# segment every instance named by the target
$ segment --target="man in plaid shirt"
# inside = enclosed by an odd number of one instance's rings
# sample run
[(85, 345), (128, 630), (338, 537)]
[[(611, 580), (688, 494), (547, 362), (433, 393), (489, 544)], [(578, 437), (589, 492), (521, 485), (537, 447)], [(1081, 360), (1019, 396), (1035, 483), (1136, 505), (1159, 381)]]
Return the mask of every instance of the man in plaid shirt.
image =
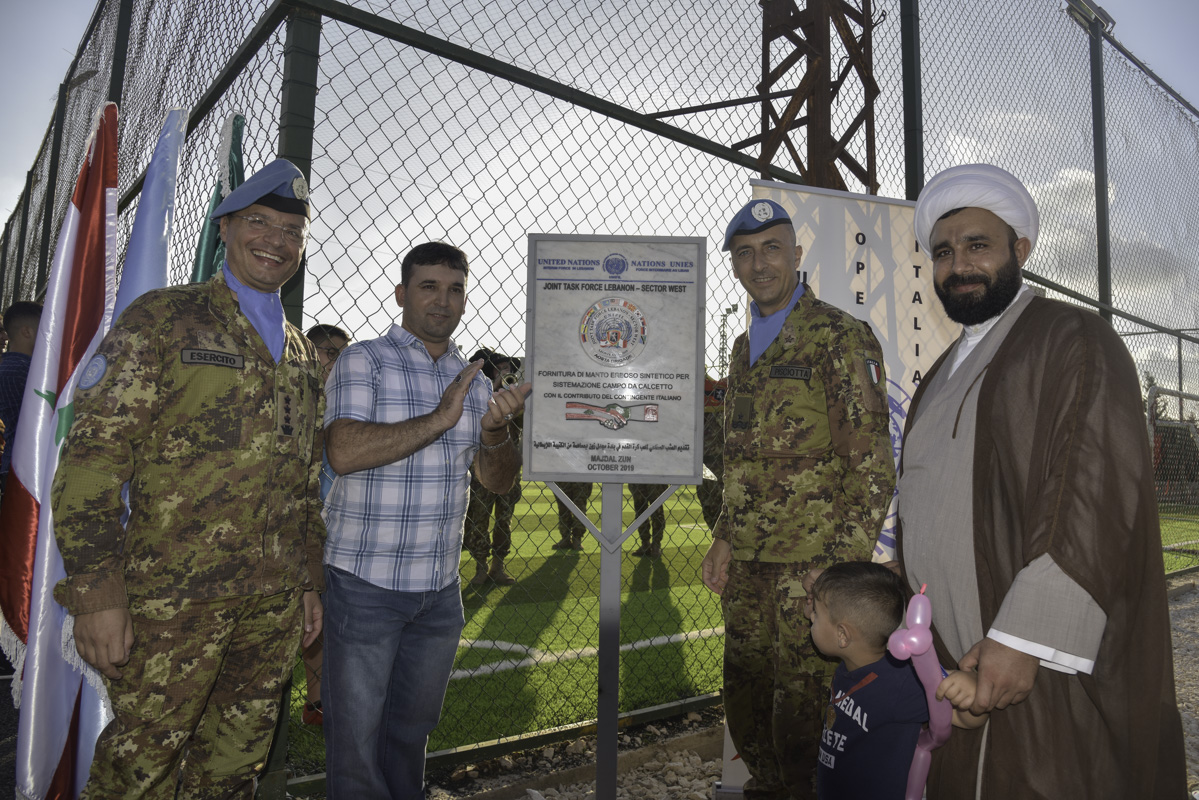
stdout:
[(424, 798), (424, 753), (428, 736), (437, 723), (464, 622), (458, 574), (471, 466), (484, 486), (495, 493), (507, 492), (520, 466), (520, 455), (507, 423), (522, 412), (530, 385), (495, 392), (480, 371), (482, 360), (468, 364), (451, 337), (464, 313), (468, 267), (463, 251), (440, 241), (415, 246), (404, 258), (396, 297), (403, 319), (380, 338), (351, 345), (339, 356), (327, 385), (327, 456), (336, 476), (323, 512), (329, 532), (325, 551), (326, 595), (325, 651), (322, 684), (328, 796), (332, 798)]

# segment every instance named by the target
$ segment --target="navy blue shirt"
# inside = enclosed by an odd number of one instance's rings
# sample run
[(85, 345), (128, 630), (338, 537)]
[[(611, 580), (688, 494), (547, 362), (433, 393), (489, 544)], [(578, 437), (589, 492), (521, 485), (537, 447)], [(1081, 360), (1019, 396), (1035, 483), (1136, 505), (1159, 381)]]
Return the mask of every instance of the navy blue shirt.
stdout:
[(4, 449), (0, 461), (0, 475), (6, 476), (10, 469), (13, 445), (15, 441), (22, 399), (31, 363), (31, 356), (18, 352), (7, 352), (0, 359), (0, 419), (4, 426)]
[(910, 661), (897, 661), (888, 654), (878, 661), (850, 673), (843, 662), (836, 668), (822, 732), (817, 773), (817, 794), (820, 800), (903, 800), (908, 776), (921, 726), (929, 719), (925, 692)]

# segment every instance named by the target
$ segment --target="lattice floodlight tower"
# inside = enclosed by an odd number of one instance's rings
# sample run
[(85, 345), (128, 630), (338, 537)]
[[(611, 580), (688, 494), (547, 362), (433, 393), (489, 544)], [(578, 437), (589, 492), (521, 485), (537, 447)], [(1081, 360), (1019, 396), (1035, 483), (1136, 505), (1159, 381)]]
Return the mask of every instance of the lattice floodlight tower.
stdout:
[[(880, 91), (873, 75), (872, 46), (873, 13), (871, 0), (860, 0), (860, 5), (846, 0), (808, 0), (802, 10), (795, 0), (758, 0), (763, 12), (760, 95), (761, 99), (761, 134), (733, 145), (738, 150), (761, 144), (759, 163), (763, 176), (782, 148), (786, 150), (801, 175), (813, 186), (849, 191), (845, 173), (861, 185), (853, 190), (876, 194), (878, 189), (876, 158), (874, 102)], [(794, 91), (779, 89), (794, 85), (795, 76), (800, 78)], [(781, 112), (775, 105), (786, 100)]]

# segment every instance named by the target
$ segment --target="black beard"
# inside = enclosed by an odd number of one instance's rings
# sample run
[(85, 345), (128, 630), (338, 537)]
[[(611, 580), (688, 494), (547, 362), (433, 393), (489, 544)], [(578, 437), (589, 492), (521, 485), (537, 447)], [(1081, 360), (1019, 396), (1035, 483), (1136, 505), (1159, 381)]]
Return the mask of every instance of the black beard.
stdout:
[[(982, 273), (971, 275), (950, 274), (941, 285), (934, 282), (935, 291), (949, 317), (961, 325), (975, 325), (986, 321), (1000, 314), (1008, 307), (1019, 291), (1022, 281), (1019, 265), (1013, 250), (1007, 263), (998, 270), (994, 280)], [(981, 283), (985, 287), (981, 295), (952, 295), (947, 291), (955, 285)]]

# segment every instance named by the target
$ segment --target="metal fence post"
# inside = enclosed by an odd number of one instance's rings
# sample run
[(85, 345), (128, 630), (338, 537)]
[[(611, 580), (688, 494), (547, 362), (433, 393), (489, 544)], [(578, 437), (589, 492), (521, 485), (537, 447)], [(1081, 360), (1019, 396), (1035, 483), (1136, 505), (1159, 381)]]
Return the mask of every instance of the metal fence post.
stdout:
[(121, 0), (119, 8), (116, 35), (114, 43), (112, 71), (110, 78), (108, 101), (115, 103), (120, 107), (122, 96), (132, 16), (133, 0)]
[(22, 207), (17, 246), (17, 261), (15, 270), (12, 296), (9, 302), (13, 302), (21, 297), (21, 283), (25, 259), (29, 209), (32, 199), (33, 171), (32, 169), (27, 172), (26, 184), (21, 199)]
[(4, 226), (3, 236), (0, 239), (0, 311), (7, 308), (9, 304), (8, 299), (4, 294), (4, 287), (7, 283), (7, 278), (13, 263), (10, 259), (9, 254), (9, 250), (10, 234), (12, 226), (13, 218), (9, 217)]
[[(1109, 183), (1106, 144), (1106, 123), (1103, 66), (1103, 40), (1104, 22), (1097, 17), (1090, 19), (1088, 27), (1089, 35), (1094, 152), (1097, 241), (1097, 274), (1098, 300), (1105, 305), (1111, 305), (1110, 215), (1108, 199), (1108, 187)], [(1101, 308), (1100, 314), (1111, 323), (1112, 316), (1110, 311)]]
[(65, 81), (60, 84), (53, 123), (54, 129), (51, 147), (51, 153), (47, 171), (47, 183), (44, 202), (42, 234), (36, 289), (36, 293), (40, 295), (45, 288), (48, 278), (50, 254), (50, 244), (53, 237), (55, 218), (55, 200), (63, 130), (65, 123), (65, 109), (70, 85)]
[[(315, 113), (320, 51), (321, 15), (311, 10), (296, 10), (288, 19), (285, 45), (280, 120), (279, 157), (288, 159), (295, 164), (310, 182), (315, 122)], [(282, 302), (286, 318), (295, 325), (302, 326), (304, 286), (306, 258), (296, 273), (282, 288)]]
[(924, 169), (922, 92), (920, 64), (919, 0), (901, 0), (900, 28), (901, 32), (901, 60), (903, 93), (905, 188), (907, 200), (917, 200), (924, 183)]
[[(320, 49), (321, 15), (307, 10), (297, 10), (288, 17), (284, 54), (278, 156), (291, 160), (310, 182), (315, 120), (315, 112)], [(289, 735), (291, 684), (289, 679), (283, 690), (282, 703), (274, 738), (264, 774), (259, 784), (257, 796), (260, 800), (282, 800), (286, 795), (286, 765)], [(286, 319), (296, 326), (302, 326), (305, 259), (296, 273), (282, 288), (281, 297)]]

